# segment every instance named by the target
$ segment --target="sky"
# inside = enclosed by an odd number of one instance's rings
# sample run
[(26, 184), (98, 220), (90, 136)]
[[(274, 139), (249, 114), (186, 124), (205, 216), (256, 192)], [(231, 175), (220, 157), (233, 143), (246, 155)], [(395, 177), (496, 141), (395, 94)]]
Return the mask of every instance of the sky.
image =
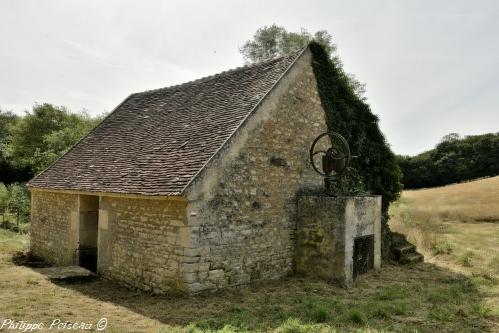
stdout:
[(36, 103), (63, 105), (76, 112), (84, 110), (93, 115), (111, 111), (131, 93), (177, 84), (239, 66), (245, 63), (238, 49), (262, 26), (276, 23), (293, 32), (305, 27), (311, 32), (326, 30), (332, 34), (346, 71), (352, 73), (366, 85), (368, 103), (380, 119), (380, 126), (395, 153), (413, 155), (432, 148), (448, 133), (455, 132), (464, 135), (499, 132), (499, 1), (340, 1), (334, 0), (320, 1), (228, 0), (224, 1), (96, 0), (0, 0), (0, 109), (22, 114)]

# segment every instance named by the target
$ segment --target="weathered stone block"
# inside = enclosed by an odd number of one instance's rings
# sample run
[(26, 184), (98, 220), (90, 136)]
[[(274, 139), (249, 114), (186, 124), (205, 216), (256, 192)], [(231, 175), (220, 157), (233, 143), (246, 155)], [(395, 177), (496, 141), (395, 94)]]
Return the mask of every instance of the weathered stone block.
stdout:
[(213, 270), (209, 271), (209, 272), (208, 276), (210, 280), (214, 282), (221, 281), (224, 277), (224, 271), (221, 269), (217, 270)]

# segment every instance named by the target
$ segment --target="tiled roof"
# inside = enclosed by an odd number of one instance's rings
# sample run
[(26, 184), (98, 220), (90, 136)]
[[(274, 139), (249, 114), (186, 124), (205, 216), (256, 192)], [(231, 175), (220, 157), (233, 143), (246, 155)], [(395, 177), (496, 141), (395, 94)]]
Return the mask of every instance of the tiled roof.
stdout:
[(150, 195), (180, 195), (187, 185), (234, 132), (301, 53), (296, 54), (244, 67), (238, 68), (205, 78), (175, 86), (132, 94), (121, 104), (98, 126), (49, 168), (29, 182), (28, 186), (36, 188), (143, 194)]

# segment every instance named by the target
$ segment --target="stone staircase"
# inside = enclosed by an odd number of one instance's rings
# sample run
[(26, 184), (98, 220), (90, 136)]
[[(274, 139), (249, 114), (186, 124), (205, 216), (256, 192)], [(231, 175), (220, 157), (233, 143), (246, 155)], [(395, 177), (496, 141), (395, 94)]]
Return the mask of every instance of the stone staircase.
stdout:
[(413, 264), (424, 261), (424, 256), (420, 253), (416, 251), (416, 247), (413, 244), (409, 243), (404, 235), (397, 233), (393, 233), (391, 250), (395, 260), (401, 264)]

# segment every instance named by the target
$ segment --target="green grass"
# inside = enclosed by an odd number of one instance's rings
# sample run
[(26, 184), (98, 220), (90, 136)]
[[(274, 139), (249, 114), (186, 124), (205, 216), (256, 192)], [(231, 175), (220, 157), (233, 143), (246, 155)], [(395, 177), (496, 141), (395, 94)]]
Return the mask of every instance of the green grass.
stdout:
[[(494, 318), (490, 309), (482, 303), (478, 289), (479, 285), (488, 282), (476, 280), (463, 276), (449, 275), (443, 272), (441, 276), (429, 268), (429, 276), (415, 268), (413, 276), (419, 280), (411, 282), (407, 281), (384, 285), (357, 287), (352, 290), (339, 289), (316, 282), (313, 289), (304, 281), (289, 280), (285, 283), (296, 283), (300, 286), (304, 286), (303, 291), (285, 292), (281, 291), (270, 295), (257, 292), (251, 300), (237, 306), (233, 305), (223, 312), (215, 313), (207, 319), (191, 323), (186, 327), (178, 327), (178, 332), (246, 332), (250, 331), (301, 332), (339, 332), (348, 331), (371, 332), (394, 331), (400, 332), (415, 331), (421, 332), (448, 331), (472, 332), (477, 323), (474, 318)], [(316, 292), (305, 291), (312, 289)]]

